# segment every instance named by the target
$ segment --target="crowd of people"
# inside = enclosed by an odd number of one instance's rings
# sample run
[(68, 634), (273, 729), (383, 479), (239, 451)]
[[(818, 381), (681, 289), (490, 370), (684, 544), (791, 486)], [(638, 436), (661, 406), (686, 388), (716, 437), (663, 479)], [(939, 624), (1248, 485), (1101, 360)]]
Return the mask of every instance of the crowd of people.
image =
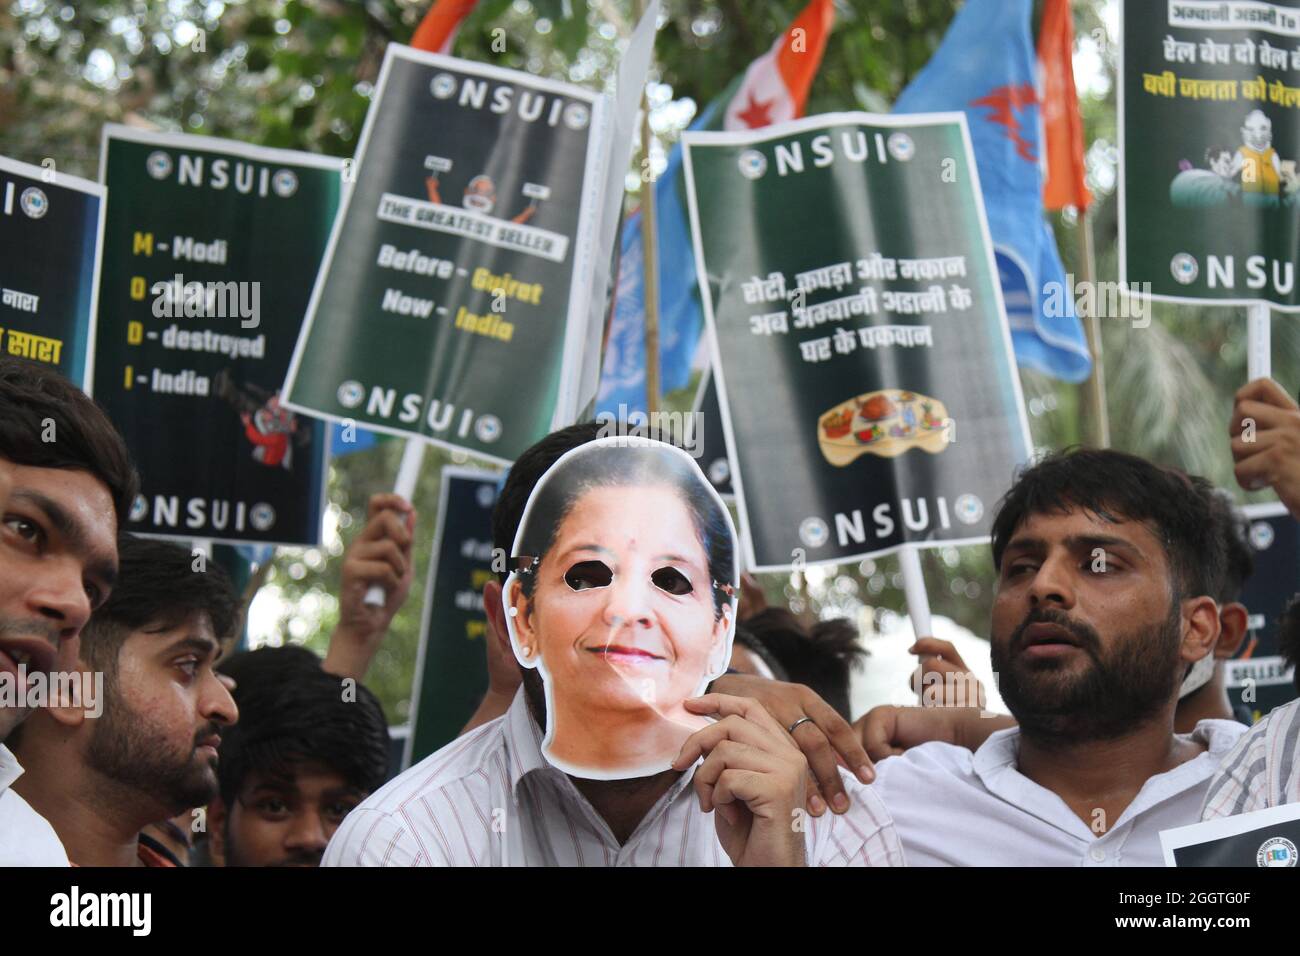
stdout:
[[(0, 684), (0, 775), (0, 865), (154, 866), (671, 865), (874, 865), (1161, 866), (1160, 831), (1300, 800), (1300, 701), (1276, 709), (1253, 726), (1226, 689), (1223, 667), (1248, 632), (1241, 592), (1255, 559), (1231, 496), (1202, 479), (1115, 450), (1075, 449), (1046, 456), (1018, 473), (993, 517), (992, 554), (997, 580), (987, 637), (1007, 715), (993, 715), (963, 693), (924, 707), (877, 706), (853, 720), (847, 687), (863, 652), (848, 621), (805, 623), (743, 580), (730, 667), (684, 706), (700, 719), (668, 770), (619, 780), (566, 774), (543, 753), (549, 713), (541, 674), (518, 664), (504, 595), (509, 569), (483, 586), (489, 689), (459, 738), (391, 779), (389, 728), (364, 674), (412, 586), (414, 509), (397, 495), (377, 495), (343, 559), (339, 620), (324, 658), (295, 645), (233, 652), (246, 603), (219, 565), (180, 545), (134, 537), (124, 530), (139, 484), (123, 442), (103, 412), (75, 386), (38, 364), (0, 355)], [(1300, 519), (1300, 408), (1275, 381), (1257, 380), (1238, 392), (1226, 432), (1242, 488), (1269, 489)], [(562, 456), (598, 439), (602, 427), (588, 422), (553, 432), (510, 467), (493, 512), (493, 546), (510, 555), (535, 487)], [(968, 669), (950, 644), (921, 637), (917, 682), (968, 689)], [(604, 579), (600, 610), (613, 631), (657, 628), (653, 614)], [(1293, 665), (1300, 654), (1300, 599), (1276, 622), (1283, 651)], [(636, 513), (653, 478), (611, 492), (617, 507)], [(364, 601), (374, 584), (385, 590), (383, 607)]]

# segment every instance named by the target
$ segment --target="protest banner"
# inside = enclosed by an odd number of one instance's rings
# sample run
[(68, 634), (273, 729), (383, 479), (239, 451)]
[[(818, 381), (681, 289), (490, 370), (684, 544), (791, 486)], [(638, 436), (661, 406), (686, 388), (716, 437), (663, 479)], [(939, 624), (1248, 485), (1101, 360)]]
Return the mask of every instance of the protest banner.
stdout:
[(1125, 2), (1122, 9), (1123, 45), (1119, 87), (1120, 175), (1120, 278), (1122, 287), (1159, 300), (1216, 305), (1270, 306), (1287, 312), (1300, 310), (1295, 271), (1300, 252), (1300, 36), (1300, 3), (1186, 1), (1174, 3)]
[(491, 639), (483, 606), (483, 584), (493, 575), (491, 516), (500, 476), (490, 472), (447, 465), (442, 472), (436, 528), (425, 593), (422, 624), (411, 704), (411, 732), (407, 739), (403, 767), (411, 765), (453, 740), (475, 711), (489, 686), (484, 641)]
[(1170, 867), (1297, 867), (1300, 863), (1300, 803), (1279, 806), (1162, 831), (1160, 837), (1165, 864)]
[(1256, 557), (1254, 574), (1244, 583), (1240, 599), (1249, 612), (1246, 638), (1233, 658), (1225, 662), (1225, 684), (1231, 704), (1245, 706), (1255, 723), (1275, 708), (1295, 699), (1297, 695), (1292, 672), (1280, 654), (1277, 632), (1279, 615), (1300, 589), (1300, 525), (1280, 503), (1247, 506), (1243, 509), (1250, 521), (1249, 541)]
[(356, 178), (337, 219), (286, 383), (288, 406), (332, 419), (350, 419), (377, 431), (414, 436), (506, 463), (573, 414), (589, 315), (589, 298), (608, 120), (605, 101), (591, 91), (521, 73), (389, 44), (355, 161)]
[(109, 189), (92, 392), (121, 431), (142, 476), (142, 493), (132, 511), (129, 530), (155, 535), (226, 542), (301, 545), (320, 542), (327, 433), (321, 423), (296, 416), (282, 404), (280, 390), (338, 203), (343, 168), (340, 160), (298, 152), (262, 148), (211, 137), (158, 133), (109, 124), (104, 130), (101, 177)]
[(969, 138), (962, 114), (877, 115), (850, 113), (823, 115), (747, 133), (688, 133), (684, 138), (691, 223), (726, 435), (749, 569), (761, 571), (840, 562), (892, 551), (905, 544), (934, 546), (986, 540), (993, 505), (1010, 484), (1015, 466), (1029, 458), (1030, 441)]
[(91, 359), (89, 344), (96, 308), (95, 293), (99, 275), (105, 191), (102, 185), (55, 171), (53, 166), (34, 166), (0, 156), (0, 353), (32, 359), (53, 366), (77, 385), (85, 388)]

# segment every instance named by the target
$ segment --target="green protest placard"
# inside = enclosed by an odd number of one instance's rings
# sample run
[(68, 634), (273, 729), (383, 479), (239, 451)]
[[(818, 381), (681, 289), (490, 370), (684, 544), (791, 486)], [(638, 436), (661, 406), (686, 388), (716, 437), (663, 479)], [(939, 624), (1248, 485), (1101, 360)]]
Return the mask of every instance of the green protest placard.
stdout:
[(403, 766), (419, 761), (454, 739), (475, 711), (489, 686), (484, 641), (490, 639), (483, 607), (483, 585), (492, 575), (491, 512), (496, 499), (499, 476), (490, 472), (447, 466), (442, 473), (437, 524), (425, 595), (424, 612), (412, 699), (411, 724)]
[(0, 352), (49, 364), (80, 386), (85, 387), (90, 365), (89, 341), (96, 311), (95, 292), (99, 273), (105, 190), (101, 185), (41, 167), (0, 157)]
[(109, 188), (92, 391), (121, 431), (142, 476), (142, 492), (131, 515), (130, 530), (164, 536), (293, 545), (319, 543), (327, 437), (322, 423), (297, 416), (280, 403), (280, 392), (337, 206), (342, 181), (342, 161), (304, 153), (260, 148), (209, 137), (156, 133), (112, 125), (105, 127), (101, 177)]
[(356, 178), (336, 224), (286, 386), (291, 406), (380, 431), (418, 436), (488, 458), (509, 462), (558, 424), (573, 420), (582, 372), (582, 353), (591, 328), (589, 295), (606, 162), (606, 103), (592, 92), (532, 76), (389, 44), (356, 158)]
[(1122, 4), (1123, 46), (1119, 85), (1120, 171), (1120, 283), (1150, 298), (1208, 304), (1269, 304), (1284, 310), (1300, 310), (1296, 273), (1300, 239), (1300, 4), (1251, 2), (1128, 2)]
[(707, 323), (749, 567), (761, 571), (860, 558), (911, 543), (936, 546), (985, 539), (993, 507), (1031, 447), (967, 128), (960, 113), (889, 117), (848, 113), (823, 115), (751, 132), (686, 134), (684, 141), (691, 223)]

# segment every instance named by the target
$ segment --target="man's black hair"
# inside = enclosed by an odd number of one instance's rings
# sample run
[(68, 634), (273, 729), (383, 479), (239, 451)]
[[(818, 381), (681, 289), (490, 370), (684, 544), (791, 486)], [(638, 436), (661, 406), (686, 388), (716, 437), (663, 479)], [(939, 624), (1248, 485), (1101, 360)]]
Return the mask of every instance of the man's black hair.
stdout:
[(792, 612), (783, 607), (769, 607), (747, 619), (744, 626), (753, 639), (762, 644), (780, 663), (790, 682), (804, 684), (816, 692), (842, 716), (850, 719), (849, 687), (851, 670), (858, 665), (867, 652), (858, 644), (858, 629), (846, 619), (821, 620), (808, 629)]
[(1300, 592), (1292, 597), (1278, 620), (1277, 639), (1280, 654), (1289, 666), (1293, 667), (1293, 681), (1298, 691), (1300, 691)]
[[(510, 557), (515, 537), (528, 499), (533, 489), (545, 473), (559, 458), (572, 449), (601, 437), (603, 426), (597, 422), (585, 422), (566, 427), (550, 434), (525, 450), (509, 470), (508, 476), (493, 508), (492, 519), (493, 546), (497, 553)], [(510, 568), (497, 572), (503, 585), (510, 572)]]
[(229, 575), (220, 565), (207, 559), (202, 563), (203, 570), (195, 570), (197, 558), (186, 548), (172, 543), (146, 539), (124, 534), (118, 538), (119, 573), (118, 580), (105, 603), (94, 612), (81, 634), (81, 657), (97, 671), (102, 671), (110, 678), (116, 673), (118, 652), (130, 633), (146, 628), (177, 628), (199, 612), (206, 614), (218, 641), (230, 636), (239, 620), (240, 604)]
[(239, 722), (222, 733), (218, 771), (220, 795), (227, 808), (232, 807), (251, 773), (287, 784), (300, 764), (317, 763), (342, 776), (348, 784), (367, 795), (382, 786), (388, 774), (390, 745), (386, 719), (377, 697), (360, 683), (345, 684), (344, 679), (323, 671), (315, 654), (298, 646), (285, 646), (238, 653), (217, 668), (237, 682), (232, 695), (239, 710)]
[(1192, 476), (1190, 480), (1203, 497), (1216, 534), (1221, 560), (1211, 565), (1219, 574), (1219, 581), (1209, 593), (1221, 606), (1239, 600), (1244, 583), (1255, 571), (1254, 551), (1249, 542), (1249, 520), (1235, 504), (1230, 494), (1200, 477)]
[(1171, 571), (1171, 593), (1176, 597), (1212, 596), (1220, 589), (1224, 557), (1219, 536), (1205, 497), (1188, 476), (1127, 453), (1077, 447), (1049, 455), (1023, 471), (1000, 503), (991, 528), (994, 567), (1000, 570), (1002, 555), (1015, 532), (1031, 515), (1062, 514), (1077, 508), (1113, 523), (1136, 521), (1146, 523), (1163, 545)]
[(139, 481), (123, 439), (103, 411), (89, 397), (59, 373), (44, 364), (0, 354), (0, 458), (25, 467), (87, 471), (106, 486), (113, 501), (119, 530), (126, 526), (133, 501), (139, 490)]

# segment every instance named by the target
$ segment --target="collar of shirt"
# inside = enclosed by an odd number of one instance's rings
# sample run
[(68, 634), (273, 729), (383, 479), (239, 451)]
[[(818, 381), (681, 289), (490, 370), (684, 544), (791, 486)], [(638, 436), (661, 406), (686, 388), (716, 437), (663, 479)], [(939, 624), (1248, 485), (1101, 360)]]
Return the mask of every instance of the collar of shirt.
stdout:
[(24, 771), (14, 754), (4, 745), (0, 743), (0, 793), (6, 792)]
[[(1015, 727), (993, 733), (973, 756), (972, 769), (989, 792), (1050, 824), (1067, 829), (1083, 839), (1093, 839), (1095, 835), (1084, 821), (1068, 807), (1060, 796), (1023, 775), (1017, 768), (1020, 739), (1020, 728)], [(1213, 773), (1221, 758), (1237, 741), (1246, 728), (1231, 720), (1201, 720), (1191, 734), (1177, 735), (1181, 740), (1203, 744), (1207, 748), (1204, 752), (1168, 771), (1149, 777), (1133, 800), (1107, 831), (1113, 831), (1159, 804), (1206, 782)]]
[[(521, 686), (507, 711), (504, 722), (505, 744), (510, 772), (510, 781), (513, 800), (518, 804), (521, 798), (520, 785), (528, 777), (548, 779), (569, 800), (576, 804), (591, 823), (613, 840), (607, 824), (578, 790), (568, 775), (548, 762), (542, 752), (543, 732), (531, 715), (525, 690)], [(688, 785), (702, 758), (692, 768), (681, 774), (664, 795), (645, 816), (637, 828), (638, 832), (656, 819), (665, 807), (675, 799)]]
[(25, 801), (11, 786), (23, 773), (23, 769), (12, 752), (0, 743), (0, 867), (17, 866), (68, 866), (67, 854), (52, 826)]

